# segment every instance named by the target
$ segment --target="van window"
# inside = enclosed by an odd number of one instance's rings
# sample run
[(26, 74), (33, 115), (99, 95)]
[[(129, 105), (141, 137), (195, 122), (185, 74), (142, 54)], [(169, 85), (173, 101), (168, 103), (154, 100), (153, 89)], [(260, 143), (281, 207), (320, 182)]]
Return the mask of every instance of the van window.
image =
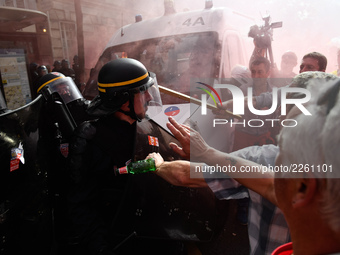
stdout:
[[(156, 73), (158, 83), (163, 86), (185, 94), (190, 95), (191, 90), (196, 88), (196, 84), (192, 84), (192, 79), (197, 77), (202, 78), (214, 78), (219, 72), (219, 64), (217, 60), (216, 54), (218, 47), (218, 35), (214, 32), (207, 32), (203, 33), (199, 33), (180, 35), (151, 39), (143, 41), (134, 42), (122, 45), (114, 46), (106, 49), (100, 58), (94, 69), (94, 73), (97, 74), (102, 66), (109, 61), (118, 58), (125, 57), (137, 59), (143, 63), (149, 71)], [(91, 88), (85, 88), (84, 94)], [(168, 103), (175, 103), (174, 100)], [(96, 85), (96, 81), (91, 83)]]
[(247, 65), (245, 62), (244, 55), (242, 49), (242, 45), (239, 36), (233, 32), (228, 32), (225, 37), (223, 44), (224, 48), (223, 55), (223, 59), (222, 61), (223, 65), (223, 69), (222, 78), (230, 78), (231, 76), (231, 71), (234, 66), (239, 65)]

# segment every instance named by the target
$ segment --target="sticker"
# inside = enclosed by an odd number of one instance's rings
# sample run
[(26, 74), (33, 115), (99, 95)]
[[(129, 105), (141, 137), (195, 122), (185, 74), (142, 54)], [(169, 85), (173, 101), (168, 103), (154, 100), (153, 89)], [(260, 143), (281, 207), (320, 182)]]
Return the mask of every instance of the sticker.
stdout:
[(19, 164), (20, 160), (18, 159), (13, 159), (15, 160), (11, 160), (10, 163), (10, 172), (14, 171), (15, 170), (19, 169)]
[(125, 166), (120, 168), (119, 167), (118, 172), (120, 174), (127, 174), (128, 173), (127, 166)]
[(171, 106), (169, 107), (164, 110), (164, 114), (168, 116), (175, 116), (179, 114), (180, 113), (180, 109), (176, 106)]
[(148, 137), (149, 145), (160, 147), (159, 146), (158, 138), (157, 137), (149, 136)]
[(22, 153), (22, 149), (18, 148), (13, 148), (15, 149), (11, 149), (11, 160), (18, 159), (20, 159)]
[(11, 172), (18, 169), (20, 161), (24, 164), (25, 162), (23, 155), (23, 152), (22, 145), (20, 142), (19, 147), (20, 148), (15, 148), (11, 149), (11, 155), (10, 168), (10, 172)]
[(68, 157), (69, 149), (69, 143), (62, 143), (64, 144), (60, 144), (60, 151), (62, 155), (66, 158)]
[(116, 165), (112, 168), (114, 168), (114, 171), (115, 175), (120, 174), (127, 174), (128, 172), (127, 166), (131, 163), (132, 159), (129, 159), (125, 164), (125, 166), (118, 168)]

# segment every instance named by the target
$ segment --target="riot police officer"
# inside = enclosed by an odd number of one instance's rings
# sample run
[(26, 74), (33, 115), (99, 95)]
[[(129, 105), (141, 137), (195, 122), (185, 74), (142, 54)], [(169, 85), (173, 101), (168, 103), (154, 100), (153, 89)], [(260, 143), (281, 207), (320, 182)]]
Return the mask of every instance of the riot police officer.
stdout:
[(52, 72), (60, 72), (61, 68), (61, 61), (55, 60), (53, 65), (54, 69), (53, 67)]
[(71, 68), (70, 67), (70, 63), (67, 59), (63, 59), (61, 62), (61, 68), (59, 72), (63, 73), (66, 76), (71, 77), (75, 82), (75, 71)]
[[(39, 79), (37, 86), (37, 93), (43, 94), (46, 100), (47, 104), (55, 103), (55, 101), (61, 102), (66, 107), (70, 115), (74, 120), (77, 125), (81, 123), (86, 120), (94, 118), (87, 114), (86, 110), (90, 102), (89, 100), (84, 99), (82, 95), (74, 82), (71, 77), (67, 77), (63, 74), (58, 72), (52, 72), (45, 75)], [(45, 108), (49, 115), (53, 114), (55, 112), (54, 107), (46, 108)], [(64, 115), (64, 119), (59, 122), (64, 122), (66, 117)], [(59, 123), (59, 125), (63, 125), (63, 123)]]
[(92, 118), (85, 112), (90, 102), (84, 99), (72, 79), (58, 72), (51, 72), (41, 77), (37, 83), (37, 93), (43, 95), (42, 105), (40, 113), (39, 124), (38, 157), (39, 165), (47, 174), (49, 201), (54, 211), (54, 235), (58, 245), (58, 254), (64, 254), (64, 247), (67, 248), (67, 240), (65, 237), (65, 230), (68, 224), (67, 219), (67, 211), (66, 196), (70, 185), (70, 175), (66, 168), (68, 154), (69, 140), (76, 126), (83, 122)]
[[(122, 167), (133, 158), (137, 121), (142, 121), (156, 105), (161, 106), (159, 91), (155, 75), (147, 71), (144, 65), (137, 60), (126, 58), (113, 60), (105, 64), (101, 69), (98, 76), (98, 86), (99, 94), (91, 103), (87, 112), (99, 118), (95, 120), (85, 122), (76, 129), (72, 142), (70, 143), (69, 166), (74, 181), (72, 189), (69, 195), (69, 208), (71, 223), (70, 233), (72, 238), (70, 240), (74, 245), (76, 254), (112, 254), (115, 247), (119, 246), (126, 236), (115, 235), (114, 230), (110, 229), (113, 218), (124, 196), (124, 189), (129, 176), (115, 176), (113, 167)], [(158, 241), (146, 244), (137, 238), (131, 238), (124, 244), (114, 251), (117, 254), (134, 254), (145, 251), (149, 254), (164, 254), (168, 251), (166, 247), (162, 248), (164, 252), (153, 251)], [(118, 220), (128, 221), (129, 217)]]

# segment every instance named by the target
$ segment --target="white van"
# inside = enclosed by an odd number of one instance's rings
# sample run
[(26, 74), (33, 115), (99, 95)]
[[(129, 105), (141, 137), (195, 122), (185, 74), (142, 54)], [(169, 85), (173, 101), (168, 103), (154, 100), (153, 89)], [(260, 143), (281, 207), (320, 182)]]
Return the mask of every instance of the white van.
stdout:
[[(91, 76), (83, 92), (84, 98), (91, 99), (98, 94), (96, 78), (100, 69), (104, 64), (113, 59), (127, 57), (136, 59), (142, 62), (148, 70), (156, 73), (158, 84), (162, 86), (200, 99), (200, 94), (205, 93), (198, 86), (197, 81), (212, 85), (219, 82), (224, 78), (230, 78), (232, 68), (237, 64), (248, 66), (249, 56), (245, 49), (245, 39), (250, 26), (254, 24), (254, 20), (228, 8), (214, 8), (211, 1), (206, 1), (206, 9), (178, 13), (165, 11), (165, 15), (154, 19), (142, 20), (140, 16), (136, 16), (136, 22), (121, 28), (113, 35), (105, 48), (96, 65), (92, 70)], [(195, 108), (188, 109), (187, 102), (172, 96), (162, 94), (164, 113), (158, 120), (162, 126), (169, 114), (176, 114), (177, 120), (182, 122), (191, 116), (191, 121), (195, 121), (201, 132), (205, 130), (210, 133), (204, 125), (207, 121), (196, 121), (194, 117)], [(222, 101), (230, 98), (228, 91), (221, 91)], [(225, 132), (223, 127), (222, 133), (227, 137), (233, 133), (230, 127)], [(230, 147), (226, 148), (218, 145), (214, 146), (227, 152)], [(208, 143), (212, 139), (202, 134)], [(220, 136), (216, 141), (221, 144)], [(228, 142), (233, 139), (229, 137)]]

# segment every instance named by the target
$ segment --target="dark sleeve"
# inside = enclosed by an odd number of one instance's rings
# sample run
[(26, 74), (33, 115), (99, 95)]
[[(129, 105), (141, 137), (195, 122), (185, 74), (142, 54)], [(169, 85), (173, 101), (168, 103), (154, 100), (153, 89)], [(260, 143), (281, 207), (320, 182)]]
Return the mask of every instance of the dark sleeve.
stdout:
[(108, 164), (108, 158), (104, 157), (100, 150), (91, 140), (95, 132), (95, 128), (91, 125), (86, 126), (82, 126), (82, 130), (77, 130), (70, 145), (69, 162), (68, 166), (71, 176), (73, 182), (68, 195), (68, 208), (70, 223), (71, 242), (75, 243), (79, 248), (87, 250), (91, 254), (95, 254), (109, 246), (106, 240), (107, 229), (98, 209), (98, 196), (100, 191), (101, 177), (101, 173)]

